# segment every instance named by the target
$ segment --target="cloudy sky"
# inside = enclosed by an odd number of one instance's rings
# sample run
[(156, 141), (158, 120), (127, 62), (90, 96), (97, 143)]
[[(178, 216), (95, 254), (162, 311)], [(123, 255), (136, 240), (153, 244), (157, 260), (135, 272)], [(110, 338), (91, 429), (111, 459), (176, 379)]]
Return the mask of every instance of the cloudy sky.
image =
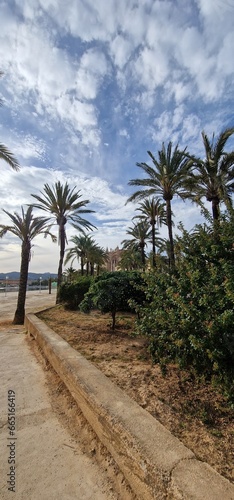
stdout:
[[(156, 155), (162, 144), (171, 140), (193, 153), (202, 155), (201, 131), (205, 130), (208, 135), (217, 134), (226, 127), (233, 126), (234, 24), (234, 0), (81, 0), (0, 0), (0, 69), (4, 74), (0, 81), (0, 96), (5, 104), (0, 110), (0, 142), (9, 147), (22, 164), (20, 172), (13, 172), (8, 165), (0, 160), (1, 182), (0, 187), (1, 207), (11, 212), (20, 210), (20, 206), (32, 202), (31, 193), (39, 194), (46, 182), (52, 184), (58, 180), (77, 187), (84, 198), (90, 200), (89, 207), (97, 212), (89, 219), (99, 228), (92, 235), (102, 247), (116, 248), (126, 236), (126, 229), (130, 226), (135, 207), (131, 204), (125, 206), (126, 200), (135, 189), (127, 185), (129, 180), (140, 175), (136, 162), (148, 161), (147, 149)], [(58, 246), (39, 238), (34, 240), (33, 255), (29, 270), (36, 272), (57, 272)], [(0, 241), (0, 272), (19, 271), (20, 245), (16, 239), (9, 235)], [(199, 220), (199, 210), (194, 206), (173, 199), (173, 209), (178, 223), (181, 219), (189, 229)], [(2, 210), (0, 216), (1, 223), (8, 223)], [(68, 228), (68, 239), (74, 234), (74, 229)], [(166, 227), (161, 234), (166, 237)]]

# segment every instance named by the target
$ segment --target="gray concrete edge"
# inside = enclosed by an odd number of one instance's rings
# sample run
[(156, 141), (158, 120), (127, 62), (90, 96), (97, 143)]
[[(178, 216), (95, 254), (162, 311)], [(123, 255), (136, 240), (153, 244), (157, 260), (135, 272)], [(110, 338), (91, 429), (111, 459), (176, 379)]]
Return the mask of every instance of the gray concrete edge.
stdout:
[(220, 475), (207, 464), (196, 459), (195, 455), (145, 410), (129, 397), (90, 362), (33, 314), (29, 312), (25, 319), (25, 327), (29, 335), (34, 337), (49, 362), (65, 384), (76, 401), (84, 416), (102, 443), (111, 454), (121, 470), (136, 496), (142, 500), (160, 499), (203, 500), (234, 500), (234, 485)]

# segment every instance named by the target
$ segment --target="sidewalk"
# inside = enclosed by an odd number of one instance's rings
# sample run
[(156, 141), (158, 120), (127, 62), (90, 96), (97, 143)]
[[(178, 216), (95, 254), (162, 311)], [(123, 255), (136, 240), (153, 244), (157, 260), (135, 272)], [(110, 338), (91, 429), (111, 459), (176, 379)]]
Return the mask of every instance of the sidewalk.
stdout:
[[(56, 291), (57, 290), (53, 289), (51, 294), (49, 294), (48, 290), (35, 291), (31, 291), (27, 292), (26, 299), (26, 312), (36, 312), (45, 308), (55, 306), (56, 295)], [(0, 322), (7, 320), (13, 320), (13, 319), (17, 304), (18, 292), (9, 292), (5, 293), (0, 293)]]
[[(117, 498), (111, 490), (106, 477), (95, 461), (84, 454), (79, 448), (79, 443), (73, 439), (57, 418), (52, 409), (46, 386), (46, 381), (43, 369), (31, 352), (22, 326), (1, 324), (1, 321), (12, 319), (16, 305), (17, 293), (11, 292), (5, 297), (0, 296), (0, 405), (0, 496), (1, 500), (15, 499), (20, 500), (70, 500), (74, 499), (81, 500), (109, 500)], [(36, 311), (55, 304), (55, 292), (50, 295), (44, 292), (31, 292), (27, 293), (26, 311)]]

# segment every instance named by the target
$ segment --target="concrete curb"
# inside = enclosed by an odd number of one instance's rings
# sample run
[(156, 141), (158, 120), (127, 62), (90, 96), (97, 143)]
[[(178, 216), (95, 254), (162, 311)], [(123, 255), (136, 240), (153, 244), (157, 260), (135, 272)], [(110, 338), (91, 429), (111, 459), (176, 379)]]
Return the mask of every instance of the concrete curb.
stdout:
[(194, 454), (147, 412), (129, 397), (92, 364), (76, 351), (65, 341), (33, 314), (26, 314), (25, 325), (26, 329), (36, 340), (50, 363), (68, 388), (89, 423), (102, 443), (112, 455), (133, 491), (140, 500), (165, 499), (196, 500), (234, 500), (234, 486), (215, 471), (207, 464), (196, 459)]

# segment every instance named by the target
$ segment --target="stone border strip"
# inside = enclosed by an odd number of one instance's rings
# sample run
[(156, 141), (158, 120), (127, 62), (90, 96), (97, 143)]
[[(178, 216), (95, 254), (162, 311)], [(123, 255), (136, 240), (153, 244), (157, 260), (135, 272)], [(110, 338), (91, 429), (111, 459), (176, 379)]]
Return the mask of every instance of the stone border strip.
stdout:
[(194, 454), (166, 429), (159, 422), (127, 395), (91, 363), (33, 314), (26, 314), (25, 325), (26, 329), (36, 340), (50, 363), (67, 387), (87, 420), (104, 446), (108, 449), (133, 491), (140, 500), (164, 499), (197, 500), (234, 500), (234, 486), (208, 465), (196, 459)]

